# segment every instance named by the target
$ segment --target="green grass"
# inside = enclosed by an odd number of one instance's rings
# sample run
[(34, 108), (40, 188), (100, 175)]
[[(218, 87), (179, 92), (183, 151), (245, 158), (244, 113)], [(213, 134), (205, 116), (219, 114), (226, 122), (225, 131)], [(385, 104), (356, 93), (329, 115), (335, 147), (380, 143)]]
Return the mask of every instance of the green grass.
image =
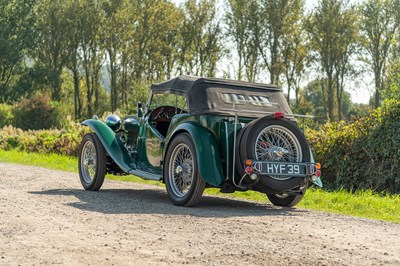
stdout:
[(78, 166), (77, 159), (74, 157), (63, 156), (55, 154), (48, 154), (30, 153), (18, 151), (17, 150), (5, 151), (0, 149), (0, 162), (4, 162), (25, 165), (38, 166), (56, 170), (60, 170), (70, 172), (78, 172)]
[[(400, 223), (400, 195), (380, 195), (376, 194), (371, 191), (360, 191), (352, 194), (342, 190), (330, 192), (321, 189), (313, 188), (308, 189), (306, 195), (298, 206), (309, 209), (317, 210), (341, 214), (393, 222)], [(47, 155), (42, 154), (21, 152), (16, 150), (10, 151), (6, 151), (0, 150), (0, 162), (4, 162), (44, 167), (46, 168), (71, 172), (77, 172), (77, 159), (72, 157), (62, 156), (53, 154)], [(228, 196), (263, 202), (268, 201), (264, 194), (252, 191), (236, 192)], [(147, 181), (135, 176), (119, 176), (107, 175), (107, 178), (114, 180), (142, 183), (154, 185), (163, 185), (159, 182), (151, 181)], [(205, 194), (214, 195), (227, 195), (220, 193), (218, 189), (207, 189)]]

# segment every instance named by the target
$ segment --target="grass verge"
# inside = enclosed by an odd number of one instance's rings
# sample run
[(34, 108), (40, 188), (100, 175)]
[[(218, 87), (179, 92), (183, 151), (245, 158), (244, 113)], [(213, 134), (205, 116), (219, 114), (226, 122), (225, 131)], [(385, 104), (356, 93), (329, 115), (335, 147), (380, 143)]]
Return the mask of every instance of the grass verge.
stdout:
[[(305, 196), (298, 206), (309, 209), (367, 218), (398, 223), (400, 223), (400, 195), (380, 195), (376, 194), (371, 191), (360, 191), (353, 194), (347, 192), (343, 190), (329, 192), (324, 190), (312, 187), (308, 189)], [(0, 162), (4, 162), (44, 167), (46, 168), (71, 172), (77, 172), (77, 159), (73, 157), (62, 156), (53, 154), (42, 154), (22, 152), (14, 150), (10, 151), (0, 150)], [(237, 198), (241, 198), (261, 202), (269, 202), (264, 194), (252, 191), (238, 192), (228, 195)], [(151, 181), (147, 181), (135, 176), (119, 176), (107, 175), (108, 179), (157, 185), (163, 185), (159, 182)], [(207, 189), (205, 194), (214, 195), (227, 195), (220, 193), (218, 189)]]

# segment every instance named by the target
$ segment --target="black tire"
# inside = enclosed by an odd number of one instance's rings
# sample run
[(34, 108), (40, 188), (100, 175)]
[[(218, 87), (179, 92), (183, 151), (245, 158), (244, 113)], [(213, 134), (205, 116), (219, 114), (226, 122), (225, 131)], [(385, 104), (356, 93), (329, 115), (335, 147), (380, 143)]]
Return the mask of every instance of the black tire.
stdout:
[[(164, 172), (164, 178), (168, 195), (170, 199), (175, 205), (188, 207), (195, 206), (199, 201), (205, 189), (206, 183), (199, 174), (195, 146), (189, 134), (183, 133), (175, 137), (171, 142), (169, 146), (165, 157)], [(191, 184), (180, 184), (181, 188), (176, 182), (181, 181), (185, 178), (190, 179), (185, 181)], [(180, 161), (184, 156), (187, 157), (185, 162)], [(190, 185), (187, 191), (183, 191)], [(181, 157), (177, 158), (179, 154)], [(175, 164), (177, 168), (174, 168)]]
[[(237, 170), (242, 177), (244, 173), (244, 161), (247, 159), (243, 156), (245, 155), (243, 151), (241, 151), (243, 145), (239, 145), (242, 143), (242, 139), (243, 139), (247, 138), (248, 132), (249, 132), (256, 121), (257, 120), (253, 120), (243, 128), (240, 130), (238, 136), (237, 134), (235, 153), (236, 154), (235, 158), (235, 162), (236, 172)], [(243, 143), (247, 143), (244, 140)]]
[(279, 194), (267, 194), (268, 199), (272, 202), (271, 203), (277, 206), (288, 207), (292, 207), (296, 205), (301, 201), (305, 194), (308, 186), (308, 180), (305, 178), (301, 184), (299, 186), (299, 190), (303, 193), (295, 195), (283, 194), (285, 193)]
[[(106, 165), (107, 155), (103, 145), (102, 144), (95, 133), (89, 133), (84, 136), (80, 146), (78, 167), (79, 171), (80, 180), (85, 190), (98, 191), (101, 187), (104, 181), (106, 173)], [(89, 157), (95, 155), (95, 165), (91, 167), (87, 164), (93, 164), (93, 158)], [(90, 171), (89, 166), (91, 169)]]
[[(238, 171), (242, 176), (244, 173), (244, 160), (249, 159), (257, 159), (255, 147), (257, 138), (262, 131), (268, 127), (278, 127), (291, 133), (298, 142), (298, 145), (301, 150), (301, 160), (296, 162), (306, 162), (310, 160), (309, 146), (303, 134), (296, 124), (286, 119), (275, 119), (271, 117), (262, 117), (249, 124), (248, 127), (244, 132), (240, 142), (236, 144), (240, 147), (239, 154), (239, 158), (241, 159), (240, 166), (237, 162)], [(284, 191), (292, 189), (299, 185), (303, 178), (294, 177), (290, 178), (281, 178), (269, 176), (261, 176), (260, 181), (267, 187), (277, 191)]]

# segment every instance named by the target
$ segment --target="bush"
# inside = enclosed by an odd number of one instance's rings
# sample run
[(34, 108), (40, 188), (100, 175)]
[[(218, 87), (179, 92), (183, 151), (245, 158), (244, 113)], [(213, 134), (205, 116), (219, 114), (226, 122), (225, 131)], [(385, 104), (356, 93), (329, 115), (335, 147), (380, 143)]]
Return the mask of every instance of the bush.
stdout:
[(56, 127), (60, 127), (65, 120), (65, 116), (62, 110), (61, 106), (51, 102), (49, 97), (44, 95), (37, 95), (30, 99), (26, 99), (22, 101), (14, 108), (13, 113), (14, 114), (13, 125), (18, 128), (25, 130), (30, 130), (48, 129)]
[(0, 128), (2, 128), (7, 125), (9, 125), (12, 123), (13, 117), (12, 110), (12, 106), (10, 105), (4, 104), (0, 104)]
[(328, 123), (319, 131), (308, 130), (307, 136), (314, 151), (316, 159), (322, 164), (323, 169), (323, 179), (326, 186), (333, 189), (342, 188), (352, 191), (359, 189), (371, 189), (378, 192), (383, 192), (400, 193), (400, 168), (398, 164), (400, 157), (400, 101), (394, 100), (390, 100), (383, 103), (383, 106), (373, 111), (367, 116), (356, 120), (349, 125), (344, 122), (332, 123)]
[(70, 121), (69, 120), (63, 129), (41, 130), (31, 130), (25, 131), (11, 126), (7, 126), (0, 130), (0, 149), (6, 150), (17, 149), (29, 152), (52, 153), (71, 156), (77, 156), (78, 154), (80, 142), (85, 134), (91, 130), (87, 127), (84, 127), (77, 123)]

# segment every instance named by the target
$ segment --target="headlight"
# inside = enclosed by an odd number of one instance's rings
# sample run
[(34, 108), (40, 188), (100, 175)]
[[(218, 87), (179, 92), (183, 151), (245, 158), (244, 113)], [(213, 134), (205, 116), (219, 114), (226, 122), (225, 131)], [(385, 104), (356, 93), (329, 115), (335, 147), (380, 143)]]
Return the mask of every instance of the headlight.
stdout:
[(110, 115), (105, 119), (105, 123), (114, 131), (118, 131), (121, 127), (121, 119), (117, 115), (113, 114), (111, 115)]

